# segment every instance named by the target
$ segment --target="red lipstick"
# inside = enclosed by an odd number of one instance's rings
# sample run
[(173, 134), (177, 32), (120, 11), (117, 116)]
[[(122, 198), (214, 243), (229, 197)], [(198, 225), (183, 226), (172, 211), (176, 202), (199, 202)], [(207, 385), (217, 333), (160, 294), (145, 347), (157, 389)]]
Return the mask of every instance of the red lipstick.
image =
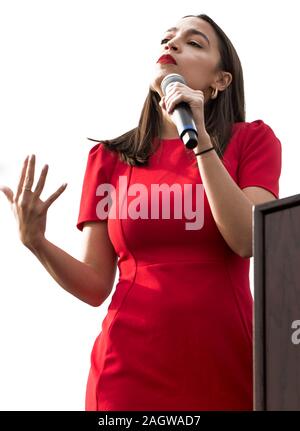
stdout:
[(167, 54), (164, 54), (166, 55), (162, 55), (158, 60), (157, 63), (170, 64), (175, 64), (175, 65), (177, 64), (175, 60), (171, 55)]

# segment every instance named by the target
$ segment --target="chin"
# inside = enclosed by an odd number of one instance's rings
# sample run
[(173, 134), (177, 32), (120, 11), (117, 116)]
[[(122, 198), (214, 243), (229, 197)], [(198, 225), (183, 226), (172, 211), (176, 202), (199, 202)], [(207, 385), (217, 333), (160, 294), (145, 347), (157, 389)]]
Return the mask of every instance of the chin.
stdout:
[(155, 72), (150, 80), (150, 89), (157, 92), (161, 97), (163, 94), (161, 88), (161, 83), (165, 76), (166, 76), (171, 72), (167, 70), (159, 70)]

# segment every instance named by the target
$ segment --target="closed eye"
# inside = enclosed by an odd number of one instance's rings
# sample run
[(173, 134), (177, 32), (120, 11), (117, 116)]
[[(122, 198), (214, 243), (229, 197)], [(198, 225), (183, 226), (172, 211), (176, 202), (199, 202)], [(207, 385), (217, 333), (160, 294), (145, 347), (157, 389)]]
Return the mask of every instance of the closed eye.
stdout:
[[(191, 45), (198, 48), (204, 48), (201, 45), (194, 41), (189, 41), (191, 42), (187, 42)], [(170, 39), (165, 39), (167, 38), (161, 40), (161, 44), (164, 44), (168, 42), (169, 40)]]
[(193, 46), (195, 46), (199, 48), (203, 48), (201, 45), (196, 42), (192, 41), (190, 42), (189, 43)]

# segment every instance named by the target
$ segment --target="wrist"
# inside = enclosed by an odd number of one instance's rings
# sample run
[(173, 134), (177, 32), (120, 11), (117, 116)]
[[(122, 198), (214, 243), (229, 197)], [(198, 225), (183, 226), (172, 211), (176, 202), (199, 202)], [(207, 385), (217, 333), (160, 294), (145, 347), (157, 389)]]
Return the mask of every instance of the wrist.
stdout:
[(42, 245), (46, 242), (46, 238), (44, 236), (40, 236), (30, 240), (24, 241), (23, 242), (24, 246), (28, 248), (33, 254), (37, 254), (40, 249), (44, 246)]
[(213, 144), (209, 135), (207, 134), (204, 136), (198, 136), (198, 143), (197, 145), (193, 150), (195, 154), (199, 152), (201, 152), (210, 148), (213, 147)]

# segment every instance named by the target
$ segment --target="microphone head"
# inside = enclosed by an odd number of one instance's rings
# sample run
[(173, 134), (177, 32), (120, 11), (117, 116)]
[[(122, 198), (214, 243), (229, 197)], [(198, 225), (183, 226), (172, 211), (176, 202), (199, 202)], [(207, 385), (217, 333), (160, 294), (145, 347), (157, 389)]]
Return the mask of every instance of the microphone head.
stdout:
[(168, 85), (174, 82), (180, 82), (184, 84), (186, 84), (185, 80), (184, 79), (181, 75), (173, 73), (172, 74), (168, 74), (162, 81), (161, 84), (161, 88), (164, 95), (166, 95)]

